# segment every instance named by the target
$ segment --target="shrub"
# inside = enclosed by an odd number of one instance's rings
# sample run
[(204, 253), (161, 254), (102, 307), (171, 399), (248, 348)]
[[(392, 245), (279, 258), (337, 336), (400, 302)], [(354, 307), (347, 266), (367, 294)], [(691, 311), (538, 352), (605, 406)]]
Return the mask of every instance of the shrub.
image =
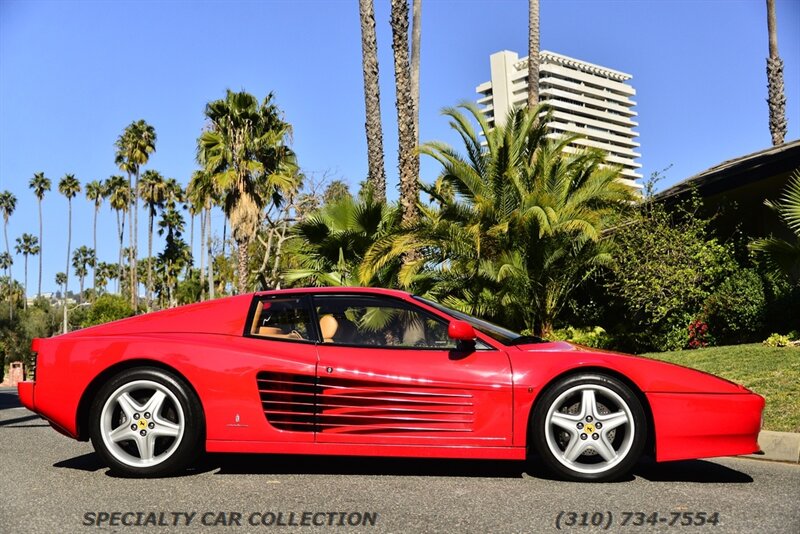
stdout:
[(737, 270), (733, 254), (733, 247), (708, 237), (708, 221), (697, 217), (694, 212), (696, 205), (674, 207), (670, 213), (660, 204), (644, 203), (636, 215), (614, 232), (614, 257), (616, 264), (613, 276), (605, 284), (615, 302), (611, 304), (620, 311), (620, 321), (611, 332), (613, 337), (625, 341), (625, 349), (635, 352), (675, 350), (685, 348), (689, 341), (688, 324), (701, 313), (704, 303), (719, 284)]
[(81, 326), (86, 327), (105, 323), (132, 316), (134, 312), (127, 300), (121, 296), (108, 294), (100, 297), (89, 307), (85, 316), (81, 321)]
[(554, 331), (552, 336), (556, 339), (567, 341), (577, 344), (597, 348), (609, 348), (611, 340), (604, 328), (598, 326), (585, 328), (577, 328), (569, 326), (568, 327)]
[(699, 319), (690, 323), (688, 329), (688, 346), (693, 349), (705, 347), (715, 344), (715, 339), (708, 333), (708, 324)]
[(790, 344), (790, 340), (788, 336), (775, 333), (772, 333), (762, 344), (772, 347), (785, 347)]
[(764, 285), (760, 276), (753, 269), (744, 269), (738, 271), (722, 282), (713, 294), (706, 299), (702, 315), (709, 328), (709, 332), (722, 344), (735, 344), (756, 341), (760, 338), (766, 303)]

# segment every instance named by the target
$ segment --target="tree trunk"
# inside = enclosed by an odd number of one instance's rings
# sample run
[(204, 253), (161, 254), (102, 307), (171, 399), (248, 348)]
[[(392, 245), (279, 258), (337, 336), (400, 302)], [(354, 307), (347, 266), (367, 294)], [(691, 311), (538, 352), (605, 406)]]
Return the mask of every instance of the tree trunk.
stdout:
[(209, 206), (206, 213), (207, 252), (208, 256), (207, 260), (208, 262), (208, 272), (209, 294), (209, 299), (213, 300), (215, 297), (214, 278), (213, 271), (213, 257), (212, 244), (211, 221), (211, 214), (212, 208)]
[(147, 283), (146, 300), (147, 310), (151, 312), (152, 306), (152, 251), (153, 229), (153, 225), (154, 211), (151, 206), (149, 212), (148, 235), (148, 268)]
[(27, 273), (28, 271), (28, 256), (26, 253), (24, 256), (24, 309), (27, 310), (27, 297), (28, 277)]
[(359, 0), (359, 6), (361, 22), (362, 48), (362, 66), (364, 82), (364, 89), (366, 120), (365, 124), (368, 155), (368, 181), (372, 186), (374, 198), (382, 201), (386, 201), (386, 182), (381, 118), (380, 109), (379, 74), (373, 0)]
[[(8, 277), (9, 297), (9, 319), (13, 321), (13, 278), (12, 273), (11, 262), (9, 262), (7, 270)], [(6, 248), (6, 251), (10, 259), (11, 258), (9, 245), (7, 232), (8, 222), (7, 218), (4, 223), (4, 232)]]
[(412, 30), (411, 53), (411, 77), (412, 95), (414, 106), (414, 122), (415, 142), (419, 145), (419, 118), (420, 84), (419, 80), (420, 74), (420, 51), (421, 29), (421, 0), (413, 0), (412, 9)]
[(205, 300), (205, 253), (204, 249), (205, 237), (205, 208), (203, 207), (200, 212), (200, 243), (199, 252), (200, 271), (199, 278), (201, 291), (200, 298), (201, 302)]
[(93, 267), (93, 286), (96, 300), (97, 292), (97, 242), (96, 235), (97, 221), (97, 217), (99, 209), (99, 206), (95, 205), (95, 209), (93, 221), (93, 248), (95, 256), (95, 264)]
[(400, 183), (400, 202), (402, 210), (402, 221), (405, 226), (417, 221), (419, 158), (415, 153), (414, 105), (411, 93), (411, 86), (408, 47), (408, 6), (406, 0), (391, 0), (391, 25), (392, 29), (396, 91), (396, 101), (398, 129), (398, 163)]
[(133, 231), (134, 239), (132, 245), (132, 263), (131, 267), (132, 291), (132, 303), (135, 314), (138, 309), (138, 271), (137, 267), (138, 263), (138, 203), (139, 197), (138, 193), (139, 173), (139, 169), (137, 165), (135, 176), (135, 187), (133, 191), (134, 204), (133, 209)]
[(769, 122), (769, 127), (774, 147), (783, 143), (787, 130), (787, 122), (785, 114), (785, 108), (786, 102), (783, 75), (783, 62), (778, 53), (777, 32), (777, 27), (774, 0), (767, 0), (767, 16), (769, 43), (769, 56), (767, 60), (767, 67)]
[(64, 286), (63, 314), (62, 333), (66, 334), (68, 331), (68, 322), (67, 299), (69, 275), (71, 239), (71, 199), (68, 199), (68, 232), (67, 255), (66, 268), (65, 272), (66, 276)]
[(243, 294), (247, 292), (248, 264), (248, 242), (244, 240), (241, 241), (237, 240), (238, 264), (238, 294)]
[(540, 63), (539, 58), (540, 41), (539, 22), (539, 0), (529, 0), (529, 47), (528, 54), (529, 58), (528, 65), (528, 91), (527, 106), (530, 111), (538, 104), (539, 98), (539, 67)]
[[(117, 210), (117, 225), (119, 240), (119, 250), (118, 259), (116, 293), (121, 296), (122, 271), (123, 257), (124, 220), (124, 211), (121, 215), (120, 210)], [(121, 218), (123, 222), (119, 222)]]
[(38, 284), (37, 297), (41, 297), (42, 275), (43, 253), (43, 230), (42, 211), (41, 198), (38, 202), (39, 214), (39, 244), (40, 248), (39, 259)]

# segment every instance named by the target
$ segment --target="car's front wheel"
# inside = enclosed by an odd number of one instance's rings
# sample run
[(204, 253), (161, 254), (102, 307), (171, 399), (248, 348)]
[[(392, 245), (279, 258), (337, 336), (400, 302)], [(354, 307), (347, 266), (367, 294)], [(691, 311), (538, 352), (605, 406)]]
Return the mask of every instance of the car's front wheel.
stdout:
[(536, 450), (547, 468), (562, 478), (579, 481), (607, 481), (620, 478), (630, 470), (641, 455), (647, 436), (647, 420), (640, 401), (630, 388), (616, 378), (599, 374), (587, 373), (564, 378), (549, 387), (537, 401), (531, 428), (531, 439)]
[(202, 446), (203, 432), (202, 410), (196, 396), (179, 377), (161, 369), (149, 367), (143, 367), (126, 370), (115, 376), (100, 389), (90, 408), (90, 437), (96, 452), (114, 472), (126, 476), (148, 477), (165, 475), (177, 472), (194, 459)]

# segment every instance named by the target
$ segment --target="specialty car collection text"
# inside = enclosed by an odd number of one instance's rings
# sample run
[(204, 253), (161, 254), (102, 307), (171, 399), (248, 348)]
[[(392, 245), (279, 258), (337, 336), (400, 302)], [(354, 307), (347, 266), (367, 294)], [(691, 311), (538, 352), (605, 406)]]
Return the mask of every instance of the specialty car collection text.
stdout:
[(162, 526), (176, 527), (185, 526), (263, 526), (268, 527), (355, 526), (375, 526), (378, 518), (378, 512), (349, 512), (345, 511), (331, 512), (312, 511), (294, 512), (273, 511), (253, 512), (223, 511), (189, 512), (159, 512), (125, 511), (99, 512), (90, 511), (83, 514), (83, 526), (92, 527), (124, 526), (137, 527)]

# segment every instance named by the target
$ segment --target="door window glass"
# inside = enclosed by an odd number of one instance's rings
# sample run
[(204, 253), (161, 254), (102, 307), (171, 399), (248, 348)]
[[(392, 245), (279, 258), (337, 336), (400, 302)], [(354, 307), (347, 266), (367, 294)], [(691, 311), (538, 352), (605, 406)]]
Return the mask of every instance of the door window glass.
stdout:
[(250, 327), (250, 334), (254, 336), (282, 339), (316, 341), (316, 336), (309, 310), (304, 297), (293, 297), (289, 298), (283, 298), (265, 299), (258, 302)]
[(378, 297), (356, 296), (315, 296), (314, 303), (319, 319), (323, 342), (362, 346), (419, 348), (428, 349), (455, 349), (456, 341), (448, 337), (448, 323), (424, 311), (397, 300)]

